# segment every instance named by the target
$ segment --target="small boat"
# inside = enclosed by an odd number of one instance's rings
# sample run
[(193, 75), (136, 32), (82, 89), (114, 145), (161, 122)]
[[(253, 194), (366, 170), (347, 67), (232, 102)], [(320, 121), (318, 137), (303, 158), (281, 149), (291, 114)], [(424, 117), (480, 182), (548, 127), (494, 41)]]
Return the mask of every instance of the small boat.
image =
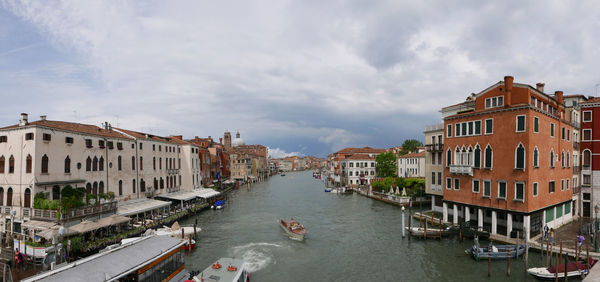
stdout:
[(299, 223), (299, 222), (292, 218), (290, 220), (286, 220), (282, 219), (279, 222), (280, 226), (290, 237), (291, 238), (295, 240), (303, 241), (306, 234), (306, 230), (303, 225)]
[[(559, 280), (564, 280), (565, 272), (565, 264), (559, 264), (559, 265), (546, 268), (547, 267), (529, 268), (526, 272), (538, 279), (543, 280), (555, 280), (557, 275)], [(570, 278), (580, 277), (582, 279), (589, 273), (589, 269), (597, 262), (590, 258), (588, 264), (581, 262), (572, 262), (567, 264), (567, 277)]]
[(510, 256), (512, 259), (518, 255), (523, 255), (525, 252), (525, 245), (519, 245), (517, 250), (517, 245), (492, 245), (484, 247), (479, 246), (478, 240), (475, 240), (476, 244), (469, 249), (464, 252), (470, 254), (475, 260), (492, 258), (490, 259), (506, 259)]
[(281, 175), (282, 177), (286, 175), (285, 173), (281, 173)]
[(217, 200), (213, 206), (210, 207), (213, 209), (214, 209), (218, 210), (223, 208), (225, 203), (223, 200)]
[(196, 229), (192, 226), (179, 226), (178, 222), (175, 222), (172, 227), (164, 226), (155, 230), (150, 230), (152, 229), (147, 230), (145, 234), (146, 236), (152, 234), (160, 236), (168, 236), (185, 239), (189, 242), (184, 248), (186, 250), (191, 250), (195, 248), (195, 240), (193, 239), (194, 235), (201, 231), (201, 227), (196, 227)]
[(476, 237), (485, 239), (489, 238), (490, 234), (489, 231), (484, 230), (483, 228), (479, 228), (471, 227), (469, 222), (464, 222), (460, 231), (463, 237), (471, 238), (475, 238)]
[(450, 227), (442, 228), (443, 229), (437, 228), (427, 228), (427, 230), (424, 229), (426, 228), (420, 227), (406, 227), (406, 229), (412, 236), (419, 237), (433, 238), (437, 238), (441, 235), (442, 237), (446, 237), (456, 233), (456, 229), (452, 226), (448, 226)]
[(250, 282), (250, 276), (246, 266), (246, 264), (243, 260), (230, 258), (221, 258), (198, 274), (194, 275), (191, 280), (199, 282), (203, 281), (208, 282), (214, 281), (215, 282)]
[(331, 188), (328, 188), (324, 189), (324, 192), (330, 192), (333, 190)]

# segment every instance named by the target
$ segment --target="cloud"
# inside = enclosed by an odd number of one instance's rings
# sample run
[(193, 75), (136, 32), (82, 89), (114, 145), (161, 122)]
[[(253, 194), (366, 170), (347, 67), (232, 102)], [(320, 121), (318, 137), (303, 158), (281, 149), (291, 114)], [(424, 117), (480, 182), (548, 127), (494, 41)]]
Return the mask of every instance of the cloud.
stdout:
[(279, 148), (268, 148), (268, 153), (269, 157), (274, 158), (281, 158), (291, 156), (303, 156), (305, 155), (299, 152), (287, 152)]
[[(0, 55), (0, 86), (3, 90), (4, 110), (0, 115), (1, 124), (14, 123), (20, 112), (48, 115), (49, 119), (73, 120), (97, 124), (106, 121), (128, 128), (162, 134), (182, 134), (186, 136), (219, 136), (226, 130), (241, 130), (247, 143), (260, 143), (283, 150), (323, 155), (345, 146), (392, 147), (409, 138), (423, 139), (423, 126), (440, 121), (439, 108), (463, 101), (471, 92), (478, 92), (510, 73), (520, 83), (545, 82), (549, 93), (557, 89), (593, 96), (597, 79), (595, 62), (599, 60), (600, 26), (594, 2), (583, 2), (576, 6), (555, 0), (541, 6), (534, 2), (513, 1), (456, 3), (452, 2), (356, 1), (329, 2), (317, 1), (259, 1), (102, 2), (54, 1), (44, 2), (0, 0)], [(35, 48), (20, 48), (39, 43)]]

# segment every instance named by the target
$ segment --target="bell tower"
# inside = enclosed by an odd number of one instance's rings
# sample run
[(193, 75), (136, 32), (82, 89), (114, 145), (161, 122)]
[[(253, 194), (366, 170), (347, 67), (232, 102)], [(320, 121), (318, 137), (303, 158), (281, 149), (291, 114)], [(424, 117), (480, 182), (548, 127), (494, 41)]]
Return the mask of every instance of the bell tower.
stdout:
[(231, 147), (231, 133), (228, 131), (227, 130), (224, 134), (224, 146), (226, 150), (229, 150)]

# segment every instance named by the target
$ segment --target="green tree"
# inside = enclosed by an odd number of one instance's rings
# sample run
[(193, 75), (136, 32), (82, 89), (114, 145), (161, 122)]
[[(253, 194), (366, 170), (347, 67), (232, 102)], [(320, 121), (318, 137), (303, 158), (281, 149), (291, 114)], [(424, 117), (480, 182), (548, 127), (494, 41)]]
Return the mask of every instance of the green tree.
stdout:
[(383, 178), (396, 176), (397, 168), (397, 159), (396, 155), (392, 152), (386, 152), (388, 153), (379, 154), (376, 158), (377, 166), (376, 170), (377, 172), (377, 176)]
[(419, 141), (415, 139), (408, 139), (404, 141), (402, 145), (402, 150), (400, 153), (400, 155), (404, 155), (410, 152), (415, 152), (417, 148), (423, 146), (423, 144)]

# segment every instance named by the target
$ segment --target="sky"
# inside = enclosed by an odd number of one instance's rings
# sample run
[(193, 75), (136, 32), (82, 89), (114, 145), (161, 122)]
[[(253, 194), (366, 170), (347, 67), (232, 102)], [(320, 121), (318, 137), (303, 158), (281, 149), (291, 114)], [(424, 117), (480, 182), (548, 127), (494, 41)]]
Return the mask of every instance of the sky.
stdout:
[(423, 127), (441, 122), (440, 108), (459, 102), (512, 74), (516, 82), (532, 85), (542, 81), (548, 94), (560, 89), (567, 94), (597, 95), (600, 61), (600, 8), (595, 1), (497, 1), (493, 4), (486, 1), (235, 1), (24, 1), (0, 0), (0, 126), (16, 124), (21, 112), (30, 113), (30, 121), (47, 114), (49, 120), (61, 120), (99, 125), (105, 121), (119, 127), (161, 135), (210, 136), (217, 140), (225, 131), (240, 132), (246, 144), (262, 144), (268, 147), (273, 158), (293, 154), (323, 156), (345, 147), (364, 147), (387, 148), (400, 145), (406, 139), (424, 140)]

